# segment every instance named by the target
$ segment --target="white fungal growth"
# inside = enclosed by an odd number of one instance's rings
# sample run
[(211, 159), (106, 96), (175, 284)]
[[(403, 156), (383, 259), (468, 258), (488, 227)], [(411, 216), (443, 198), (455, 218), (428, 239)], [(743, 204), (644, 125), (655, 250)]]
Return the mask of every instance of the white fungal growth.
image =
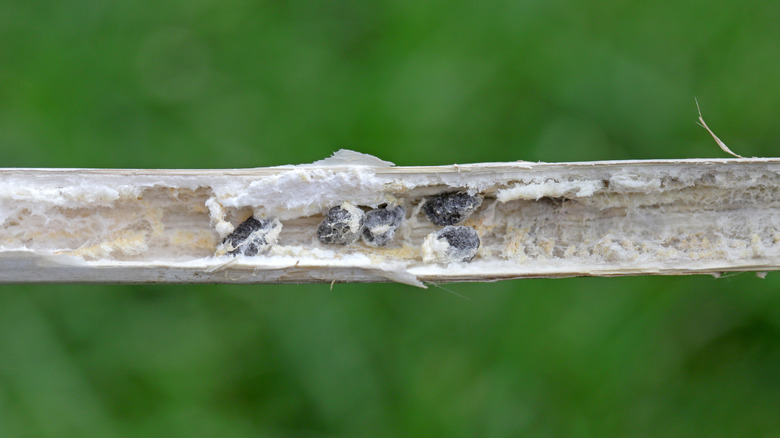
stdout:
[(261, 255), (267, 253), (272, 246), (276, 245), (282, 229), (282, 224), (277, 218), (256, 220), (254, 217), (251, 217), (235, 228), (231, 234), (227, 236), (217, 248), (215, 254), (217, 256), (228, 254), (233, 255), (241, 255), (252, 256)]
[(370, 228), (370, 232), (373, 234), (382, 234), (386, 233), (392, 229), (390, 224), (381, 224)]
[(325, 244), (347, 245), (356, 241), (360, 236), (363, 226), (364, 215), (363, 211), (348, 202), (345, 202), (340, 205), (329, 210), (317, 229), (317, 235), (320, 241)]
[(590, 197), (604, 186), (602, 181), (585, 180), (569, 181), (563, 181), (547, 180), (539, 182), (535, 181), (524, 183), (515, 184), (508, 188), (499, 190), (496, 196), (498, 201), (504, 203), (515, 200), (526, 199), (531, 199), (535, 200), (545, 197), (555, 197), (555, 198), (567, 196), (574, 197)]
[(474, 258), (480, 245), (480, 240), (476, 232), (473, 228), (464, 226), (447, 226), (442, 229), (426, 236), (421, 248), (423, 261), (427, 263), (442, 263), (447, 264), (461, 262), (469, 262)]
[(405, 217), (405, 208), (401, 206), (397, 205), (395, 206), (376, 209), (369, 211), (365, 216), (363, 235), (362, 238), (364, 243), (369, 246), (378, 247), (386, 246), (394, 239), (396, 230), (402, 223)]
[(449, 263), (454, 261), (450, 255), (451, 247), (449, 243), (444, 239), (439, 239), (435, 232), (427, 235), (422, 243), (421, 248), (422, 260), (426, 263)]
[(205, 202), (205, 206), (209, 209), (209, 216), (211, 224), (215, 229), (216, 232), (222, 237), (226, 236), (233, 231), (234, 227), (229, 221), (225, 220), (226, 213), (224, 207), (218, 202), (216, 198), (210, 198)]
[(345, 202), (340, 205), (341, 208), (349, 213), (349, 219), (347, 223), (350, 233), (359, 233), (362, 226), (362, 222), (363, 214), (362, 210), (348, 202)]

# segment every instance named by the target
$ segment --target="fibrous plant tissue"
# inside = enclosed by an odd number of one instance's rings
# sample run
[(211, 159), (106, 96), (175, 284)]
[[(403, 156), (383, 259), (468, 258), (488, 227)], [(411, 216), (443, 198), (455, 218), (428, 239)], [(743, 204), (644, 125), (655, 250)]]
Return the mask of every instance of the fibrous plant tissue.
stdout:
[[(151, 266), (169, 267), (161, 281), (221, 281), (221, 275), (240, 282), (291, 281), (399, 281), (419, 285), (421, 279), (458, 280), (502, 279), (528, 276), (619, 275), (642, 273), (713, 272), (730, 267), (761, 270), (780, 264), (780, 162), (775, 159), (594, 162), (584, 163), (489, 163), (427, 167), (397, 167), (371, 156), (342, 150), (329, 159), (305, 165), (233, 170), (189, 171), (42, 169), (7, 169), (0, 171), (0, 266), (54, 265), (85, 269), (98, 266), (129, 272)], [(0, 277), (11, 282), (13, 271)]]

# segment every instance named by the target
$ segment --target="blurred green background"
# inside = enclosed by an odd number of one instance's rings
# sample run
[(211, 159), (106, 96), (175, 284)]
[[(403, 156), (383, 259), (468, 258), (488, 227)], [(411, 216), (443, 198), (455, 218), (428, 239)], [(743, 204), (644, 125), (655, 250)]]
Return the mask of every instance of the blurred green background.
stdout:
[[(696, 126), (695, 95), (709, 124), (733, 150), (747, 156), (776, 156), (780, 142), (780, 3), (760, 0), (623, 2), (601, 1), (366, 1), (134, 0), (1, 0), (0, 5), (0, 166), (186, 168), (254, 167), (315, 161), (340, 148), (352, 148), (404, 165), (523, 160), (541, 161), (724, 157), (704, 130)], [(329, 437), (342, 436), (579, 436), (780, 436), (780, 275), (772, 273), (764, 281), (754, 276), (535, 280), (482, 284), (454, 284), (420, 290), (401, 285), (211, 286), (5, 286), (0, 289), (0, 437), (127, 436)]]

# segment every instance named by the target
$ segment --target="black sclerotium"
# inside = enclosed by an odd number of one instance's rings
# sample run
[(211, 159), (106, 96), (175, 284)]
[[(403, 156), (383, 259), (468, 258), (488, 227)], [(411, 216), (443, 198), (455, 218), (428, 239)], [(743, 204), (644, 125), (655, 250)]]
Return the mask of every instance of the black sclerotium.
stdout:
[(386, 246), (394, 237), (395, 231), (401, 224), (405, 216), (405, 209), (401, 206), (380, 208), (369, 211), (365, 214), (363, 234), (362, 238), (364, 243), (370, 246)]
[(423, 209), (428, 219), (433, 223), (440, 226), (453, 225), (464, 221), (473, 214), (482, 202), (482, 197), (478, 195), (471, 195), (465, 192), (457, 192), (453, 193), (446, 193), (429, 198), (424, 204)]
[(454, 261), (459, 261), (468, 262), (475, 256), (480, 245), (480, 240), (475, 229), (465, 226), (447, 226), (435, 233), (437, 239), (444, 239), (448, 243), (449, 247), (446, 251), (446, 257)]
[(346, 202), (341, 205), (330, 209), (323, 220), (320, 224), (317, 232), (317, 236), (322, 243), (327, 244), (346, 245), (355, 242), (360, 236), (363, 228), (364, 218), (363, 210)]
[(265, 252), (270, 246), (266, 238), (268, 234), (279, 223), (272, 219), (264, 219), (258, 220), (253, 217), (251, 217), (235, 228), (236, 229), (223, 240), (223, 244), (232, 249), (227, 253), (231, 255), (239, 255), (254, 256), (261, 252)]

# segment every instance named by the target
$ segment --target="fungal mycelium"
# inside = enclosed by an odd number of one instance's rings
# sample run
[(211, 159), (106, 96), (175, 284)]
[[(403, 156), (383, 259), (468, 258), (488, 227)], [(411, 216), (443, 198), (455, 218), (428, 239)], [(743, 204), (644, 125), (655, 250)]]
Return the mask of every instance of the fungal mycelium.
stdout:
[(429, 234), (425, 239), (422, 245), (422, 253), (423, 261), (427, 263), (438, 263), (469, 262), (474, 258), (480, 245), (480, 239), (475, 229), (465, 226), (446, 226), (440, 230)]
[(258, 219), (250, 217), (235, 228), (235, 230), (226, 237), (217, 249), (216, 254), (219, 255), (223, 254), (253, 256), (266, 253), (277, 241), (282, 228), (281, 222), (277, 218), (265, 219)]
[(466, 220), (478, 209), (482, 202), (482, 197), (478, 195), (472, 195), (466, 192), (456, 192), (452, 193), (446, 193), (430, 197), (424, 204), (423, 209), (428, 219), (433, 223), (440, 226), (455, 225)]
[(360, 236), (363, 228), (364, 220), (364, 214), (362, 210), (348, 202), (345, 202), (340, 205), (330, 209), (323, 220), (320, 224), (317, 233), (318, 238), (323, 244), (340, 245), (347, 245), (356, 241)]
[(364, 243), (369, 246), (380, 247), (385, 246), (394, 239), (396, 229), (402, 224), (406, 211), (404, 207), (396, 205), (397, 206), (380, 208), (368, 211), (365, 216), (363, 234), (362, 238)]

